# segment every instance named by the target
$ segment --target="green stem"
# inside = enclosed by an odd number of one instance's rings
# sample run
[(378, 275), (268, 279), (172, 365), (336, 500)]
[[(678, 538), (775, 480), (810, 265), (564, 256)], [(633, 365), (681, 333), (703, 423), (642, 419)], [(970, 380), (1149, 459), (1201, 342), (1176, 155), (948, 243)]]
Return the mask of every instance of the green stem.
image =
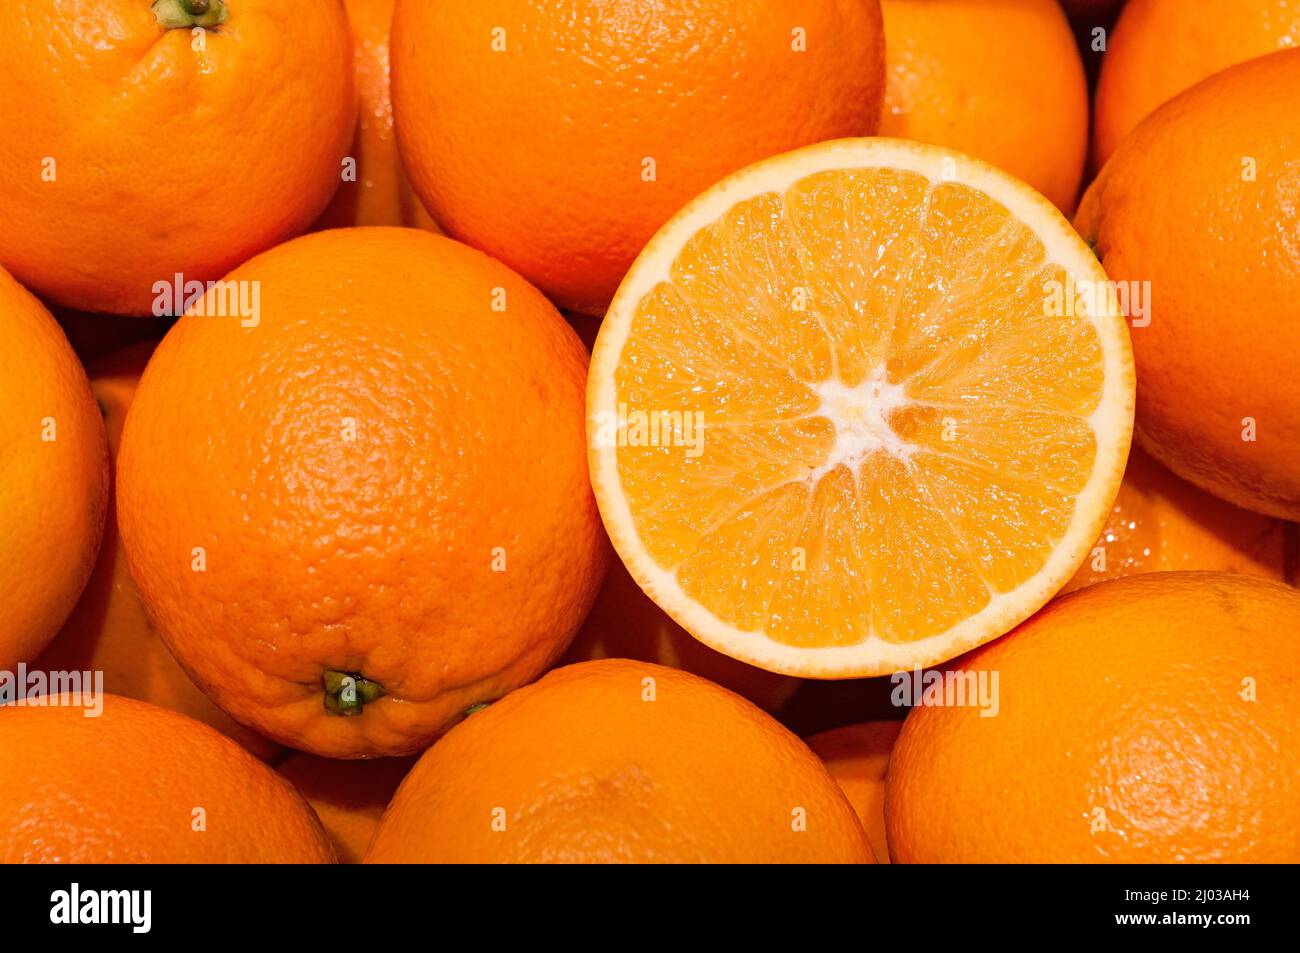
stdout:
[(229, 16), (229, 9), (225, 0), (153, 0), (152, 9), (159, 24), (166, 29), (182, 29), (215, 27), (225, 22)]
[(358, 673), (347, 673), (328, 669), (323, 675), (324, 693), (324, 704), (327, 712), (332, 715), (347, 716), (355, 716), (361, 714), (366, 703), (374, 701), (384, 695), (385, 691), (379, 683), (367, 679)]

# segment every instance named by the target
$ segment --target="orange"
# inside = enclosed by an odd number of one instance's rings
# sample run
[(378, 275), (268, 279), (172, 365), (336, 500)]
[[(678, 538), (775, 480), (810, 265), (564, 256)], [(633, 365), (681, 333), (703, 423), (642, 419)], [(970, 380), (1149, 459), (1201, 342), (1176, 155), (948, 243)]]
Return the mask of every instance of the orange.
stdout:
[(1092, 164), (1100, 169), (1127, 135), (1160, 105), (1209, 76), (1235, 64), (1285, 48), (1300, 46), (1300, 8), (1294, 0), (1235, 0), (1227, 6), (1218, 0), (1129, 0), (1110, 35), (1097, 86)]
[(1111, 515), (1087, 560), (1061, 592), (1065, 593), (1111, 578), (1147, 572), (1191, 570), (1238, 572), (1282, 580), (1287, 558), (1287, 524), (1233, 506), (1177, 478), (1135, 446), (1131, 454)]
[(884, 53), (878, 0), (805, 0), (794, 9), (780, 0), (671, 0), (634, 4), (613, 0), (580, 0), (562, 5), (542, 0), (399, 0), (392, 27), (393, 101), (401, 153), (416, 190), (442, 229), (512, 266), (564, 308), (598, 314), (608, 304), (628, 267), (655, 230), (692, 197), (735, 169), (775, 153), (824, 139), (875, 133), (884, 79)]
[(403, 782), (383, 818), (366, 857), (367, 862), (623, 862), (808, 863), (871, 862), (869, 845), (854, 812), (817, 757), (797, 738), (750, 703), (692, 674), (644, 662), (605, 660), (569, 666), (471, 716), (426, 753)]
[(881, 0), (888, 53), (888, 75), (880, 134), (918, 140), (959, 150), (987, 161), (1024, 180), (1067, 213), (1074, 208), (1081, 180), (1088, 139), (1088, 92), (1082, 64), (1071, 29), (1056, 0)]
[(383, 758), (360, 761), (342, 761), (300, 753), (286, 759), (277, 769), (308, 801), (319, 817), (342, 863), (360, 863), (384, 811), (398, 786), (415, 762), (415, 758)]
[[(356, 228), (310, 234), (257, 257), (227, 276), (232, 287), (246, 289), (249, 318), (184, 315), (159, 346), (140, 383), (123, 435), (118, 468), (118, 512), (124, 548), (146, 610), (181, 665), (215, 702), (237, 720), (285, 744), (331, 757), (398, 755), (420, 750), (476, 704), (493, 700), (544, 672), (564, 650), (590, 607), (604, 573), (605, 549), (584, 463), (582, 393), (587, 356), (577, 336), (542, 296), (504, 266), (458, 243), (412, 229)], [(220, 310), (212, 292), (201, 304), (208, 315)]]
[(356, 164), (341, 183), (331, 203), (316, 224), (316, 228), (380, 225), (421, 227), (438, 230), (411, 187), (403, 168), (394, 131), (390, 84), (389, 31), (396, 0), (344, 0), (354, 43), (355, 82), (358, 102), (357, 122), (350, 156)]
[(902, 721), (878, 721), (847, 726), (820, 733), (807, 739), (808, 746), (822, 760), (853, 806), (866, 832), (877, 863), (889, 863), (884, 816), (884, 787), (890, 752), (902, 727)]
[[(230, 736), (262, 760), (274, 761), (284, 750), (237, 723), (218, 708), (191, 682), (149, 625), (127, 568), (118, 536), (114, 510), (110, 504), (98, 560), (81, 597), (56, 638), (34, 664), (40, 670), (50, 672), (103, 672), (105, 690), (117, 695), (138, 699), (187, 714)], [(111, 456), (117, 455), (123, 424), (139, 378), (155, 346), (153, 342), (144, 342), (106, 356), (90, 365), (91, 384), (105, 423)]]
[(99, 0), (91, 6), (48, 0), (6, 0), (0, 7), (0, 129), (0, 262), (42, 297), (84, 311), (139, 315), (173, 313), (159, 283), (215, 280), (236, 264), (304, 229), (320, 214), (335, 190), (355, 119), (347, 23), (341, 0), (317, 0), (306, 9), (276, 0), (212, 0), (202, 18), (184, 13), (182, 0)]
[(652, 662), (686, 670), (716, 683), (748, 699), (766, 711), (778, 711), (793, 695), (800, 683), (798, 679), (773, 673), (735, 660), (712, 649), (693, 638), (644, 593), (621, 564), (611, 567), (590, 613), (559, 664), (566, 664), (604, 658), (623, 658)]
[(55, 699), (62, 707), (0, 707), (0, 756), (7, 767), (0, 775), (0, 863), (326, 863), (334, 861), (333, 850), (315, 814), (289, 783), (220, 733), (176, 712), (112, 695), (97, 696), (103, 711), (65, 704), (81, 697), (62, 695)]
[(810, 677), (853, 678), (933, 664), (1002, 634), (1036, 610), (1075, 573), (1104, 524), (1119, 485), (1132, 427), (1133, 376), (1127, 329), (1109, 296), (1083, 293), (1107, 280), (1094, 256), (1045, 198), (988, 164), (947, 150), (898, 139), (827, 142), (763, 161), (721, 182), (675, 216), (641, 253), (603, 320), (592, 357), (587, 400), (591, 479), (609, 536), (635, 581), (682, 626), (717, 651), (772, 671)]
[(1008, 637), (979, 650), (959, 665), (968, 681), (986, 673), (998, 675), (996, 716), (986, 717), (975, 707), (922, 706), (912, 709), (890, 758), (885, 807), (890, 854), (895, 862), (1131, 863), (1300, 862), (1300, 630), (1300, 593), (1282, 584), (1241, 575), (1210, 573), (1161, 573), (1105, 582), (1057, 600)]
[(1300, 49), (1257, 58), (1217, 74), (1158, 109), (1127, 138), (1086, 193), (1075, 222), (1110, 274), (1123, 288), (1136, 288), (1149, 306), (1131, 331), (1138, 378), (1136, 437), (1146, 451), (1183, 478), (1238, 506), (1285, 519), (1300, 519), (1300, 391), (1296, 387), (1296, 353), (1300, 351), (1300, 230), (1296, 228), (1300, 173), (1293, 158), (1300, 152), (1300, 117), (1295, 94), (1300, 87)]
[(18, 662), (31, 662), (61, 627), (91, 574), (100, 543), (108, 497), (108, 453), (104, 428), (85, 372), (52, 315), (0, 267), (0, 457), (0, 634), (0, 672), (11, 671)]

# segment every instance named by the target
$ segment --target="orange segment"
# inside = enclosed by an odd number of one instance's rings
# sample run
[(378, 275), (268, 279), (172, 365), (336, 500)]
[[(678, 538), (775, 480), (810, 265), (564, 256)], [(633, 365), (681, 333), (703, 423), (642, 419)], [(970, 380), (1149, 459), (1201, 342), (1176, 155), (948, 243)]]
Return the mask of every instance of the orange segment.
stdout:
[(1133, 374), (1127, 335), (1095, 258), (1049, 204), (1018, 181), (955, 152), (891, 140), (844, 140), (769, 159), (722, 182), (678, 214), (643, 251), (616, 297), (596, 342), (588, 388), (593, 481), (610, 536), (634, 577), (659, 604), (702, 641), (737, 658), (793, 674), (851, 677), (938, 661), (1001, 634), (1037, 608), (1069, 578), (1096, 536), (1118, 486), (1132, 426)]

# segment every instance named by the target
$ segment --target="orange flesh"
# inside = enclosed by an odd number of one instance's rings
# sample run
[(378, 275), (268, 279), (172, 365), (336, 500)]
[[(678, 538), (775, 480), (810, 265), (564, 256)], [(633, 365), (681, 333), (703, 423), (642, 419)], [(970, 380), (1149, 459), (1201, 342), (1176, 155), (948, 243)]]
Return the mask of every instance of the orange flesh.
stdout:
[[(848, 646), (874, 638), (898, 644), (940, 634), (1039, 572), (1071, 522), (1076, 497), (1091, 475), (1097, 445), (1089, 417), (1101, 401), (1104, 374), (1101, 341), (1081, 301), (1063, 315), (1047, 308), (1048, 287), (1069, 287), (1065, 270), (1049, 261), (1039, 238), (1004, 207), (973, 188), (895, 169), (821, 171), (798, 181), (782, 195), (771, 191), (740, 202), (688, 241), (673, 261), (671, 273), (637, 304), (615, 375), (617, 403), (628, 414), (618, 433), (617, 469), (639, 536), (655, 563), (674, 574), (686, 595), (728, 624), (797, 647)], [(650, 416), (667, 413), (669, 421), (703, 422), (702, 453), (687, 453), (690, 433), (649, 428)]]

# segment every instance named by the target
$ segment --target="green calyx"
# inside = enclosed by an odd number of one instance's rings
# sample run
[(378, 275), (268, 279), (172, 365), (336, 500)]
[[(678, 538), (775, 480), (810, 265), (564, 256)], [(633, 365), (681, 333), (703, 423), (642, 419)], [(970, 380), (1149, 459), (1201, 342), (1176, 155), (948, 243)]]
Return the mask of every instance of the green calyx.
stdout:
[(225, 0), (154, 0), (151, 8), (161, 26), (166, 29), (208, 28), (217, 26), (225, 22), (229, 16), (229, 9)]
[(357, 673), (348, 673), (331, 670), (325, 672), (323, 677), (324, 691), (324, 705), (328, 714), (342, 716), (355, 716), (361, 714), (365, 704), (376, 700), (384, 695), (385, 691), (379, 683), (370, 680)]

